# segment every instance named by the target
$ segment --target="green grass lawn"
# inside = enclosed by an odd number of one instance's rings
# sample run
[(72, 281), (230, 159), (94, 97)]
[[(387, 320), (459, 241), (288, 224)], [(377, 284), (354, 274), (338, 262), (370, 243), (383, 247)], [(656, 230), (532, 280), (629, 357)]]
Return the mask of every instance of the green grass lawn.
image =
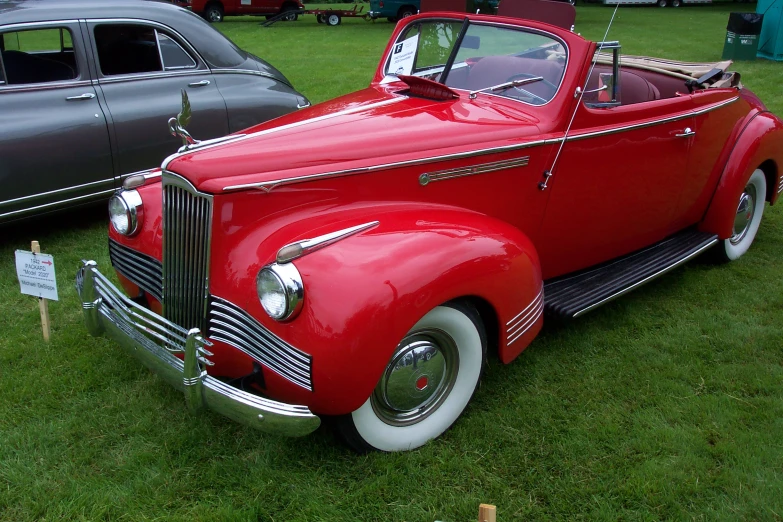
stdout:
[[(483, 384), (461, 420), (440, 439), (412, 453), (357, 456), (340, 446), (326, 429), (300, 440), (263, 435), (209, 413), (198, 418), (188, 414), (182, 397), (106, 340), (89, 337), (81, 321), (80, 306), (71, 282), (79, 259), (92, 258), (109, 269), (103, 207), (0, 228), (0, 515), (1, 520), (352, 520), (473, 521), (481, 501), (498, 505), (498, 521), (545, 519), (660, 520), (781, 520), (783, 512), (783, 211), (768, 206), (755, 245), (743, 259), (723, 267), (696, 261), (566, 326), (550, 327), (510, 366), (490, 359)], [(256, 18), (231, 19), (217, 26), (241, 46), (275, 64), (315, 103), (367, 85), (394, 24), (346, 18), (338, 28), (317, 24), (312, 15), (261, 29)], [(698, 61), (719, 60), (729, 11), (749, 6), (729, 4), (673, 9), (621, 8), (608, 38), (622, 41), (624, 52)], [(28, 249), (33, 238), (55, 257), (61, 301), (51, 303), (53, 340), (42, 343), (36, 299), (20, 295), (13, 264), (14, 249)], [(783, 114), (783, 63), (759, 62), (736, 64), (744, 80), (777, 114)], [(601, 39), (613, 9), (579, 5), (576, 30), (591, 39)]]

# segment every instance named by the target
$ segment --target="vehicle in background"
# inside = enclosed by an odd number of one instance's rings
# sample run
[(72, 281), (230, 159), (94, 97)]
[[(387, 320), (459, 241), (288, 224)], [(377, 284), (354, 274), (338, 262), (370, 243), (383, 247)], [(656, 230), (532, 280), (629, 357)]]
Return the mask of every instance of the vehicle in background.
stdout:
[(401, 19), (417, 14), (420, 8), (420, 0), (370, 0), (370, 9), (369, 14), (372, 19), (386, 18), (391, 22), (396, 22)]
[[(301, 0), (174, 0), (176, 4), (187, 8), (200, 15), (210, 22), (221, 22), (225, 16), (262, 15), (269, 17), (275, 16), (287, 11), (294, 12), (305, 8)], [(297, 14), (293, 13), (283, 20), (297, 20)]]
[(702, 4), (711, 4), (713, 0), (601, 0), (601, 3), (608, 5), (656, 5), (659, 7), (665, 7), (669, 5), (673, 7), (680, 7), (681, 5)]
[(102, 2), (43, 0), (0, 4), (0, 185), (0, 223), (109, 197), (127, 174), (159, 166), (162, 160), (181, 144), (165, 123), (181, 107), (182, 91), (187, 92), (192, 104), (192, 131), (208, 139), (222, 136), (288, 113), (309, 103), (276, 68), (239, 48), (195, 14), (167, 3), (124, 0)]

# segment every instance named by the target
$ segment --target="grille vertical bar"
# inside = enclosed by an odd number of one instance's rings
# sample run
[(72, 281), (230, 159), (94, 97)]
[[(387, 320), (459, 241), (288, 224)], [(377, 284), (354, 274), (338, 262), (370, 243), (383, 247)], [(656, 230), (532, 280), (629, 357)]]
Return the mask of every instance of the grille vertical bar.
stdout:
[(164, 172), (162, 177), (163, 187), (163, 309), (165, 318), (187, 329), (197, 327), (206, 335), (208, 323), (207, 318), (209, 278), (209, 254), (212, 219), (212, 196), (198, 192), (187, 180), (168, 172)]

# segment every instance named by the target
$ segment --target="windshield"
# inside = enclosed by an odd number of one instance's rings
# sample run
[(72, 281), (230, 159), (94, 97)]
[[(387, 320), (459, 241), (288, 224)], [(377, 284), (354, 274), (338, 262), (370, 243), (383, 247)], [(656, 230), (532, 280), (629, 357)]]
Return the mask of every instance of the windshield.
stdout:
[(453, 88), (474, 91), (511, 98), (534, 105), (543, 105), (553, 98), (559, 87), (564, 74), (567, 56), (565, 45), (554, 37), (521, 28), (447, 20), (427, 20), (411, 24), (400, 34), (392, 49), (385, 68), (386, 81), (392, 81), (396, 75), (412, 75), (429, 79)]

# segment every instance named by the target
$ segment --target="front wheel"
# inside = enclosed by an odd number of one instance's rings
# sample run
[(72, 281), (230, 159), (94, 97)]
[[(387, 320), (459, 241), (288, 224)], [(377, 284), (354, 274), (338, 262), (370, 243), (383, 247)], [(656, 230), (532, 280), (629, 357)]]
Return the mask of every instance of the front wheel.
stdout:
[(473, 307), (459, 302), (435, 307), (416, 323), (398, 345), (370, 398), (354, 412), (336, 419), (337, 432), (347, 444), (359, 452), (377, 450), (390, 452), (414, 449), (439, 436), (453, 424), (464, 410), (477, 388), (486, 353), (486, 339), (481, 319)]
[(206, 20), (211, 23), (218, 23), (223, 21), (223, 16), (224, 16), (222, 7), (218, 4), (211, 4), (206, 7), (203, 15)]
[(716, 253), (719, 260), (724, 261), (733, 261), (742, 256), (750, 247), (755, 238), (762, 218), (766, 196), (766, 177), (761, 169), (756, 169), (750, 177), (739, 199), (734, 220), (733, 228), (731, 237), (720, 242), (716, 247)]

